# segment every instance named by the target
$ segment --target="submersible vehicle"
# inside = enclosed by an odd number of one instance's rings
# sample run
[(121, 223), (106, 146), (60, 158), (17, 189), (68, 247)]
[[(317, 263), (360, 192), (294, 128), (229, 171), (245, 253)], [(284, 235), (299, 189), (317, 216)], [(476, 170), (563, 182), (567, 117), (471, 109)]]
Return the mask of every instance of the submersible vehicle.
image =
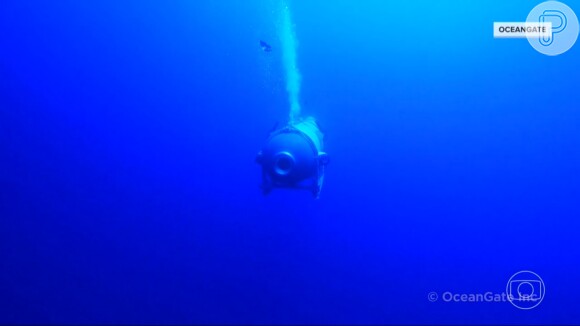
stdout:
[(329, 161), (328, 155), (323, 150), (323, 140), (324, 136), (314, 118), (310, 117), (296, 121), (292, 121), (282, 128), (272, 131), (255, 160), (262, 166), (262, 183), (261, 187), (264, 194), (269, 194), (273, 188), (289, 188), (310, 190), (315, 198), (319, 197), (323, 182), (325, 168)]

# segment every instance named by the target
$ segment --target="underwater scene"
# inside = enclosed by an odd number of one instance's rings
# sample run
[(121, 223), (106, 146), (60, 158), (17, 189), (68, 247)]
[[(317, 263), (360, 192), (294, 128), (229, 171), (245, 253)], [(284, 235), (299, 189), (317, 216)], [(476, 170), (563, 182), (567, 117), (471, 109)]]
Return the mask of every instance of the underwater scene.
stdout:
[(333, 324), (523, 324), (580, 324), (580, 46), (578, 42), (580, 1), (461, 0), (124, 0), (2, 0), (0, 10), (0, 324)]

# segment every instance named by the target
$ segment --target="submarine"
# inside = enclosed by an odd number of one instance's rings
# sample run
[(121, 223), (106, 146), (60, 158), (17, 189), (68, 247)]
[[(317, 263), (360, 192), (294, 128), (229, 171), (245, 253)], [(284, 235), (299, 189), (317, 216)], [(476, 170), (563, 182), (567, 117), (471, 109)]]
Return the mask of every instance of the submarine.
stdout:
[(279, 129), (275, 128), (269, 135), (264, 145), (257, 155), (256, 162), (262, 167), (262, 180), (261, 189), (264, 194), (268, 194), (275, 188), (304, 189), (311, 191), (315, 198), (319, 198), (324, 178), (325, 169), (329, 162), (329, 157), (324, 150), (323, 135), (315, 119), (311, 117), (307, 117), (291, 122)]

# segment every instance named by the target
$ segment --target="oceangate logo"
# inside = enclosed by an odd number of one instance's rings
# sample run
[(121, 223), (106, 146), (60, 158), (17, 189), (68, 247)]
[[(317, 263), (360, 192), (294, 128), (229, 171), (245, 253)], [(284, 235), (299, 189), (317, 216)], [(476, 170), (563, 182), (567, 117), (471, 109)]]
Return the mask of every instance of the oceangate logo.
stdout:
[(545, 38), (553, 34), (552, 26), (552, 22), (530, 23), (506, 22), (494, 22), (494, 38)]
[(456, 303), (488, 303), (509, 302), (515, 307), (522, 310), (529, 310), (538, 306), (544, 299), (546, 292), (546, 287), (541, 277), (532, 271), (524, 270), (513, 274), (509, 279), (507, 283), (505, 292), (484, 291), (478, 292), (466, 293), (450, 291), (436, 292), (433, 291), (428, 293), (427, 298), (429, 302)]
[(565, 4), (558, 1), (547, 1), (536, 6), (529, 14), (525, 22), (494, 22), (494, 38), (526, 38), (533, 48), (544, 55), (555, 56), (564, 53), (572, 48), (578, 37), (580, 26), (578, 19), (573, 10)]

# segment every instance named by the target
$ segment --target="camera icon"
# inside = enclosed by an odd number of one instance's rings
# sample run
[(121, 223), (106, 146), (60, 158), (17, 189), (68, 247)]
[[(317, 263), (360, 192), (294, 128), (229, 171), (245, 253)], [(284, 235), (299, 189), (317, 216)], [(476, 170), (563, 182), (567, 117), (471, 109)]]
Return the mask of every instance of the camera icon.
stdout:
[(534, 308), (540, 304), (544, 297), (545, 293), (545, 286), (543, 281), (538, 274), (530, 271), (521, 271), (514, 274), (509, 280), (507, 284), (506, 291), (508, 301), (517, 308), (526, 310)]

